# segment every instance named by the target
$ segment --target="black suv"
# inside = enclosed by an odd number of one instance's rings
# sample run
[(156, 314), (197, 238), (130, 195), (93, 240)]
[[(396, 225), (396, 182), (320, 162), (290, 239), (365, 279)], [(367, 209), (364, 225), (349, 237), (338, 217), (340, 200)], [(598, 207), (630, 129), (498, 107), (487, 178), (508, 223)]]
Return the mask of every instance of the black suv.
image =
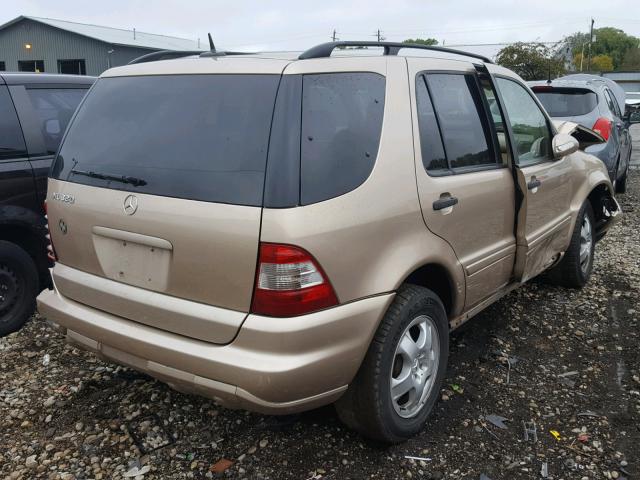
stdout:
[(67, 126), (76, 108), (95, 79), (94, 77), (64, 75), (9, 73), (0, 74), (0, 337), (19, 329), (33, 313), (37, 294), (50, 283), (48, 269), (50, 262), (47, 257), (46, 232), (43, 203), (46, 196), (47, 177), (51, 163)]

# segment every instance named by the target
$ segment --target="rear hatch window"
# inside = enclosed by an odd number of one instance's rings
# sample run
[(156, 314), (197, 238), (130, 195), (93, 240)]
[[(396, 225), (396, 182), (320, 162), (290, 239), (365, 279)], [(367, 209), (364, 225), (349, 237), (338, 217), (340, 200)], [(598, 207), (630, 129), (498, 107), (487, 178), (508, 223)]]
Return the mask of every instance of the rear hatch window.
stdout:
[(100, 79), (81, 107), (64, 141), (52, 172), (53, 178), (72, 182), (121, 190), (194, 200), (255, 206), (261, 206), (271, 121), (280, 75), (167, 75), (106, 78)]
[(572, 88), (533, 87), (533, 91), (551, 117), (570, 117), (584, 115), (588, 114), (596, 108), (598, 102), (596, 94), (591, 90)]

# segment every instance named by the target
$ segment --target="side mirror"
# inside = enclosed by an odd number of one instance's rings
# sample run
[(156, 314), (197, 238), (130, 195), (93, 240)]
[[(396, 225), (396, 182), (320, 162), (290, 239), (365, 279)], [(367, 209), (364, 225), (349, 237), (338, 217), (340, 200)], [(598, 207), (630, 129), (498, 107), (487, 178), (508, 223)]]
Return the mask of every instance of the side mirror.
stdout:
[(577, 139), (570, 135), (559, 133), (553, 137), (552, 142), (552, 147), (553, 155), (555, 159), (559, 159), (565, 156), (575, 152), (579, 149), (579, 143)]
[(628, 118), (629, 119), (628, 122), (630, 124), (635, 124), (640, 123), (640, 110), (636, 110), (636, 111), (631, 112)]

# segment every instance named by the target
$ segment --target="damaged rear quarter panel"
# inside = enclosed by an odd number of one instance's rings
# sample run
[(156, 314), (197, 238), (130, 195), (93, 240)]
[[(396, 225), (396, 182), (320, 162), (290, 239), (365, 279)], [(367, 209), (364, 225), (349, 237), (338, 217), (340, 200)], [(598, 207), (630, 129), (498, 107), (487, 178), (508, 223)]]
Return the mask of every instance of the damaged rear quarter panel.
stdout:
[[(618, 212), (611, 212), (612, 214), (606, 222), (600, 224), (598, 231), (599, 237), (616, 222), (620, 219), (621, 209), (615, 200), (614, 191), (605, 166), (598, 158), (594, 156), (581, 151), (578, 151), (571, 155), (571, 160), (573, 167), (573, 172), (572, 185), (573, 193), (570, 205), (571, 215), (571, 228), (568, 232), (573, 232), (578, 212), (586, 200), (594, 200), (597, 204), (592, 204), (597, 225), (599, 219), (603, 219), (602, 204), (598, 205), (598, 200), (602, 198), (610, 198)], [(597, 193), (597, 189), (604, 189), (606, 197)], [(566, 246), (568, 246), (570, 241), (570, 235), (566, 240)]]

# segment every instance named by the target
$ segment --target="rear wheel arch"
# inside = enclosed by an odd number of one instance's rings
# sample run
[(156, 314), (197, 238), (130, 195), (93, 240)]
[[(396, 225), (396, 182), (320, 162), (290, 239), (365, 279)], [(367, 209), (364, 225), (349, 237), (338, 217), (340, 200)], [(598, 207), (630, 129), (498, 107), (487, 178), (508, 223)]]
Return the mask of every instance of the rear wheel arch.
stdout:
[(417, 285), (428, 289), (435, 293), (440, 299), (444, 307), (448, 317), (451, 317), (455, 303), (456, 297), (456, 292), (454, 280), (447, 268), (437, 263), (428, 263), (417, 268), (407, 276), (402, 283)]
[(608, 221), (607, 212), (614, 207), (613, 200), (613, 194), (608, 187), (606, 183), (601, 183), (593, 187), (586, 200), (590, 203), (594, 217), (596, 235)]

